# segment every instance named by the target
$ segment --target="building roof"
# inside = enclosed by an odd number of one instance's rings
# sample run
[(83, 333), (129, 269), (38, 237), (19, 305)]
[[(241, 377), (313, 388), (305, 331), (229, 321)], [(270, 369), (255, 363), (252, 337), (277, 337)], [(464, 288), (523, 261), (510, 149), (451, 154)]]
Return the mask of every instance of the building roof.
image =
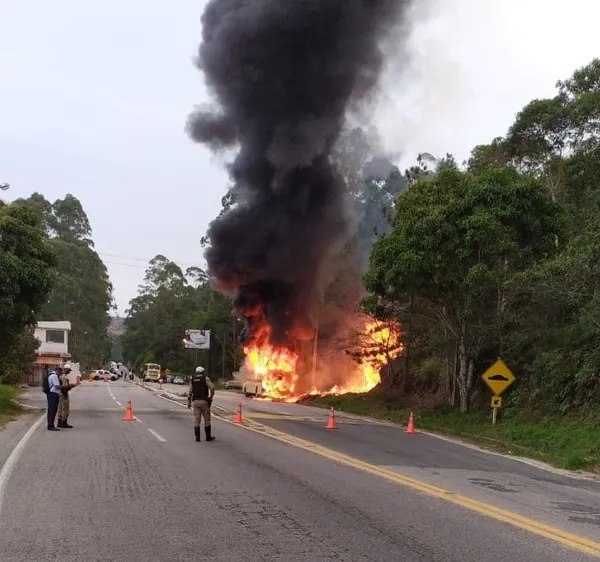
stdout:
[(37, 328), (41, 329), (62, 330), (71, 331), (71, 325), (70, 321), (37, 321)]

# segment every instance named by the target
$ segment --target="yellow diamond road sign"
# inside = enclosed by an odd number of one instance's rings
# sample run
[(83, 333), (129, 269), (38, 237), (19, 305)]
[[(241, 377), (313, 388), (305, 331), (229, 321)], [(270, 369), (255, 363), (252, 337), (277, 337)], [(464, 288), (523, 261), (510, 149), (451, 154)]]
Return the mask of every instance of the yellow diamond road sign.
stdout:
[(507, 366), (501, 359), (498, 359), (492, 366), (488, 368), (482, 376), (483, 380), (496, 396), (500, 395), (517, 379)]

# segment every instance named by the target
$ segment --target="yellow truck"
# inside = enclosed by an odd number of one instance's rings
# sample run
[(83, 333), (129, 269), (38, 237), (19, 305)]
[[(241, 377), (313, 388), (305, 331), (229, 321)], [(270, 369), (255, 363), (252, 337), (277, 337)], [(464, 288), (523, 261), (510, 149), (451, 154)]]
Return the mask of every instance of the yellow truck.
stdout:
[(148, 363), (144, 365), (142, 375), (143, 381), (148, 382), (159, 382), (161, 375), (161, 365), (152, 363)]

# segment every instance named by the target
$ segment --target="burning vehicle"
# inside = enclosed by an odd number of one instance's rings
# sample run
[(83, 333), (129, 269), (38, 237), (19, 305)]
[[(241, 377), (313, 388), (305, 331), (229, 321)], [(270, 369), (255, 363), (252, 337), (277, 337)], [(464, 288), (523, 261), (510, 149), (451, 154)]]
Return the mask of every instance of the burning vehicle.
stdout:
[(368, 392), (381, 382), (381, 370), (402, 353), (401, 332), (400, 325), (396, 322), (381, 322), (366, 318), (362, 331), (351, 332), (352, 341), (345, 342), (345, 347), (332, 354), (329, 348), (326, 353), (319, 355), (317, 351), (318, 339), (314, 339), (309, 347), (312, 356), (310, 363), (302, 361), (299, 354), (284, 346), (274, 346), (266, 341), (261, 345), (256, 343), (244, 346), (245, 360), (245, 370), (248, 377), (243, 386), (243, 391), (246, 396), (258, 396), (286, 402), (295, 402), (307, 396), (315, 395), (355, 393)]

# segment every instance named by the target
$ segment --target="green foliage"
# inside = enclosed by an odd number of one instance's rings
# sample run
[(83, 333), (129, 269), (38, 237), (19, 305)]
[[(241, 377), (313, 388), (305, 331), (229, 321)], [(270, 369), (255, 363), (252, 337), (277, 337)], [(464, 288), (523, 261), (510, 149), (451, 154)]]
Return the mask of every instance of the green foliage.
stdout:
[(381, 313), (381, 308), (408, 300), (411, 295), (417, 296), (425, 307), (434, 314), (435, 321), (442, 324), (459, 347), (459, 387), (461, 391), (461, 409), (466, 410), (473, 382), (472, 371), (474, 362), (485, 347), (497, 343), (499, 321), (507, 312), (508, 304), (503, 295), (505, 286), (514, 274), (554, 251), (558, 212), (540, 183), (531, 177), (519, 175), (513, 168), (488, 169), (478, 174), (459, 171), (453, 164), (444, 164), (432, 180), (421, 178), (398, 198), (392, 231), (375, 244), (365, 282), (366, 289), (377, 298), (364, 301), (372, 313)]
[(370, 292), (363, 305), (378, 316), (398, 318), (405, 327), (405, 343), (413, 364), (395, 383), (406, 392), (447, 391), (452, 405), (458, 391), (464, 411), (464, 391), (475, 390), (479, 374), (500, 354), (520, 377), (511, 393), (516, 414), (532, 408), (540, 411), (597, 410), (600, 400), (600, 202), (600, 58), (558, 83), (556, 97), (532, 101), (518, 115), (507, 136), (474, 148), (465, 173), (446, 163), (424, 177), (421, 172), (411, 175), (416, 183), (397, 199), (393, 231), (375, 245), (365, 283)]
[(55, 279), (54, 289), (36, 317), (41, 320), (70, 320), (72, 325), (70, 336), (70, 352), (75, 361), (81, 362), (83, 370), (98, 368), (109, 356), (111, 344), (107, 336), (107, 330), (109, 323), (109, 314), (112, 304), (112, 288), (105, 265), (93, 247), (89, 220), (79, 200), (68, 193), (64, 199), (49, 203), (40, 193), (35, 193), (27, 199), (20, 201), (36, 213), (49, 239), (49, 243), (57, 259), (53, 275)]
[[(158, 255), (151, 260), (143, 282), (138, 289), (138, 296), (131, 300), (125, 325), (126, 330), (121, 339), (125, 360), (132, 363), (139, 369), (146, 362), (156, 362), (174, 372), (190, 373), (197, 363), (209, 368), (213, 377), (227, 377), (240, 364), (239, 347), (236, 336), (240, 329), (232, 314), (231, 300), (210, 289), (205, 272), (198, 267), (190, 268), (184, 274), (179, 267), (164, 256)], [(211, 352), (186, 350), (182, 342), (186, 329), (211, 329)]]
[(19, 333), (13, 340), (10, 346), (0, 358), (0, 383), (15, 384), (23, 380), (25, 374), (35, 358), (35, 352), (39, 345), (38, 340), (34, 338), (33, 331), (33, 326), (27, 326), (24, 330)]
[(0, 285), (0, 379), (10, 380), (16, 378), (15, 370), (23, 371), (23, 365), (18, 362), (21, 350), (26, 357), (26, 332), (34, 324), (37, 313), (50, 294), (55, 278), (49, 269), (56, 263), (54, 252), (45, 238), (38, 215), (27, 205), (15, 203), (8, 205), (0, 204), (0, 277), (3, 281)]
[(4, 424), (14, 419), (21, 409), (12, 401), (18, 397), (20, 393), (19, 388), (0, 383), (0, 431)]

